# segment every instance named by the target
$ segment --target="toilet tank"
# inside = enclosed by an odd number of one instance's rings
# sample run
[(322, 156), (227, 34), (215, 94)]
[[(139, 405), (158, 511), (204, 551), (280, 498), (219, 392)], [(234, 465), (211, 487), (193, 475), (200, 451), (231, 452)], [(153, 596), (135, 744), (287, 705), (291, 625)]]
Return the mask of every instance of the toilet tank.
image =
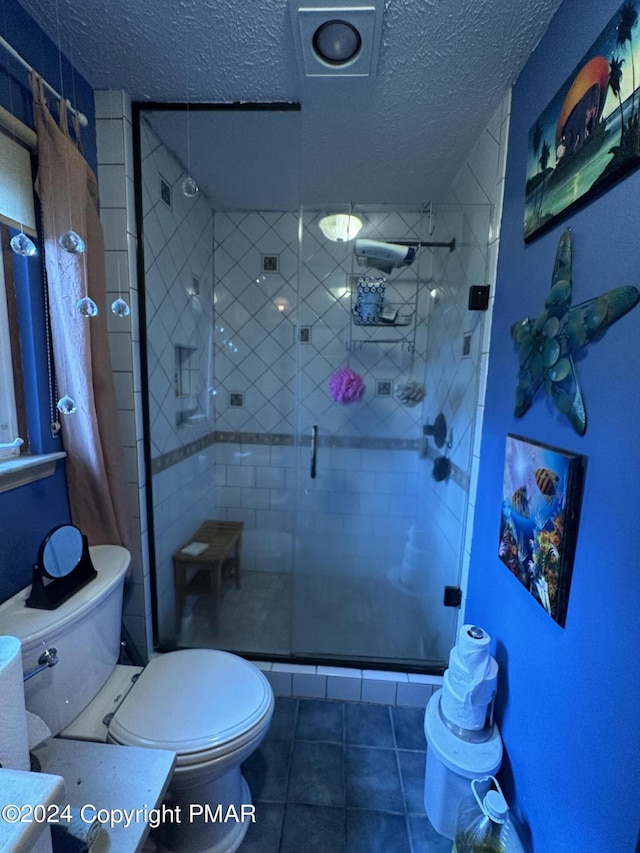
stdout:
[(38, 659), (44, 650), (53, 647), (57, 649), (58, 664), (42, 671), (25, 682), (25, 702), (27, 710), (42, 717), (54, 736), (67, 726), (89, 703), (104, 684), (114, 668), (119, 658), (124, 580), (130, 561), (129, 551), (121, 546), (101, 545), (88, 549), (98, 576), (54, 610), (38, 610), (24, 606), (32, 588), (28, 587), (0, 605), (0, 635), (16, 636), (21, 640), (23, 668), (25, 672), (38, 666)]

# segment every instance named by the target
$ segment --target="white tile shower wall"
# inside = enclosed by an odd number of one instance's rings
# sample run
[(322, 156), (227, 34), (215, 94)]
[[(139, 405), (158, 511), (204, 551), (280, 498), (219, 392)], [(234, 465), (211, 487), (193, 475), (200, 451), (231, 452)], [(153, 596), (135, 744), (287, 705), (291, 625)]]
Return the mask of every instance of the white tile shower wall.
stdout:
[[(393, 398), (376, 396), (376, 382), (385, 380), (391, 383), (410, 372), (418, 378), (424, 374), (425, 322), (429, 302), (424, 289), (418, 291), (417, 283), (430, 275), (430, 259), (426, 256), (410, 270), (394, 273), (387, 294), (394, 300), (409, 304), (414, 314), (408, 331), (384, 330), (384, 338), (397, 337), (396, 345), (368, 343), (376, 332), (352, 326), (350, 276), (372, 272), (356, 267), (352, 247), (326, 241), (317, 227), (317, 214), (305, 213), (300, 280), (298, 289), (298, 217), (292, 213), (245, 212), (214, 214), (216, 334), (216, 428), (221, 430), (307, 436), (313, 423), (319, 426), (318, 477), (309, 479), (309, 449), (245, 444), (218, 445), (217, 505), (224, 518), (244, 521), (243, 567), (263, 571), (291, 571), (292, 559), (304, 543), (305, 569), (323, 573), (335, 570), (336, 561), (355, 574), (398, 572), (409, 529), (415, 519), (416, 483), (426, 466), (415, 451), (366, 450), (330, 446), (331, 437), (418, 439), (421, 410), (401, 407)], [(366, 216), (367, 237), (423, 239), (426, 225), (423, 212), (369, 211)], [(363, 376), (367, 390), (362, 404), (340, 407), (328, 394), (327, 380), (336, 369), (347, 362)], [(265, 254), (278, 257), (278, 272), (262, 272)], [(296, 346), (301, 327), (309, 327), (309, 341)], [(294, 510), (300, 514), (294, 529)], [(296, 393), (301, 403), (296, 412)]]
[[(434, 284), (438, 289), (431, 316), (427, 373), (427, 410), (431, 420), (439, 410), (445, 413), (453, 441), (450, 456), (453, 462), (468, 474), (468, 488), (460, 488), (455, 482), (437, 483), (432, 480), (425, 480), (423, 525), (439, 559), (452, 566), (454, 576), (459, 574), (464, 599), (471, 543), (468, 531), (472, 529), (485, 389), (491, 321), (495, 287), (510, 105), (510, 94), (499, 106), (452, 185), (443, 214), (436, 218), (436, 235), (443, 239), (456, 235), (456, 250), (448, 256), (438, 255), (434, 267)], [(469, 286), (490, 284), (489, 309), (485, 312), (470, 312), (467, 307)], [(467, 333), (471, 336), (469, 356), (463, 357), (463, 338)]]
[(295, 391), (296, 371), (294, 344), (295, 339), (298, 217), (294, 212), (216, 212), (214, 219), (215, 256), (215, 390), (216, 428), (220, 430), (295, 434)]
[(106, 308), (112, 364), (131, 501), (140, 540), (139, 557), (134, 555), (131, 577), (127, 579), (124, 604), (124, 623), (139, 654), (146, 660), (152, 651), (152, 637), (146, 509), (146, 491), (142, 442), (142, 420), (140, 416), (141, 391), (138, 322), (138, 289), (135, 252), (136, 248), (135, 213), (133, 206), (133, 154), (130, 100), (125, 93), (117, 91), (96, 91), (95, 95), (100, 213), (104, 233), (107, 298), (108, 306), (120, 296), (131, 305), (131, 316), (124, 318), (116, 316)]
[[(218, 513), (223, 519), (244, 521), (243, 566), (245, 570), (290, 572), (294, 558), (304, 543), (304, 571), (319, 574), (335, 573), (337, 564), (344, 571), (373, 578), (399, 574), (411, 526), (417, 522), (418, 481), (426, 475), (426, 461), (419, 459), (416, 451), (372, 451), (344, 448), (320, 448), (318, 455), (318, 477), (311, 479), (308, 472), (308, 448), (258, 446), (247, 444), (217, 444), (216, 480)], [(400, 455), (403, 471), (377, 470), (397, 463)], [(260, 485), (274, 482), (277, 486)]]
[[(311, 328), (311, 343), (300, 346), (298, 379), (300, 432), (305, 435), (313, 424), (319, 424), (320, 434), (330, 435), (417, 439), (421, 416), (420, 407), (404, 408), (391, 396), (378, 396), (378, 382), (392, 383), (405, 376), (422, 379), (426, 344), (426, 312), (429, 307), (423, 284), (430, 275), (430, 253), (421, 250), (414, 265), (385, 274), (357, 265), (352, 245), (326, 241), (318, 227), (319, 213), (307, 212), (304, 219), (300, 280), (299, 325)], [(385, 301), (399, 307), (399, 313), (411, 316), (408, 326), (369, 327), (354, 324), (352, 316), (352, 280), (365, 275), (386, 279)], [(399, 211), (391, 209), (367, 207), (356, 211), (365, 222), (359, 237), (384, 240), (401, 239), (425, 240), (427, 224), (423, 211)], [(333, 371), (346, 364), (361, 376), (367, 389), (362, 401), (356, 405), (340, 406), (328, 394), (327, 383)]]
[(170, 645), (175, 639), (176, 624), (172, 554), (191, 537), (203, 520), (215, 516), (215, 449), (212, 443), (194, 454), (192, 444), (212, 433), (214, 421), (213, 400), (213, 213), (204, 196), (186, 197), (181, 188), (186, 169), (162, 143), (146, 121), (141, 120), (142, 182), (144, 205), (144, 243), (150, 436), (152, 460), (182, 449), (185, 454), (177, 462), (153, 477), (153, 495), (159, 642)]

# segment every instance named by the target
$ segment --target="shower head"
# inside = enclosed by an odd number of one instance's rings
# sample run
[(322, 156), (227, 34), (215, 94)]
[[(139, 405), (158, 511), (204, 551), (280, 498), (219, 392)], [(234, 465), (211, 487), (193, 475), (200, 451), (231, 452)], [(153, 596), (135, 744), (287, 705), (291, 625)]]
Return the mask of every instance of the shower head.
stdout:
[(389, 274), (393, 269), (409, 265), (414, 261), (417, 250), (417, 245), (404, 245), (366, 239), (356, 239), (354, 246), (354, 251), (358, 265), (367, 267), (371, 267)]

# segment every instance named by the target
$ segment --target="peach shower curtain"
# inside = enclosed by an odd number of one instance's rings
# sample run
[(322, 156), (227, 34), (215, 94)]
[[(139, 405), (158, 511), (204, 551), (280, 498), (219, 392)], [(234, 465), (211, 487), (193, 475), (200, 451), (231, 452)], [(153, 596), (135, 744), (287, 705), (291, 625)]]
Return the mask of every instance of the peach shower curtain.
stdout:
[[(66, 469), (72, 520), (88, 538), (90, 544), (122, 544), (132, 550), (135, 544), (122, 445), (119, 440), (119, 427), (106, 325), (106, 295), (103, 235), (97, 207), (97, 181), (81, 152), (78, 122), (74, 123), (76, 138), (74, 143), (69, 133), (66, 104), (59, 102), (60, 119), (58, 125), (49, 111), (41, 78), (32, 72), (30, 79), (34, 100), (34, 116), (38, 142), (38, 171), (36, 190), (41, 202), (52, 343), (58, 396), (69, 395), (77, 405), (77, 411), (69, 415), (59, 415), (66, 454)], [(70, 228), (81, 235), (87, 248), (83, 254), (70, 254), (59, 246), (58, 237)], [(76, 308), (78, 301), (87, 294), (99, 306), (99, 314), (92, 318), (81, 315)]]

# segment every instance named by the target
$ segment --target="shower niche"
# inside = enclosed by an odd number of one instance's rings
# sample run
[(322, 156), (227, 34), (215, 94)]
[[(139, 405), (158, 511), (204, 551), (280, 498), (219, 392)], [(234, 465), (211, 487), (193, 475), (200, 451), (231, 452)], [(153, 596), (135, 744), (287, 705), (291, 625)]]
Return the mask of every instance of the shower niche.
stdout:
[(175, 365), (174, 378), (174, 387), (176, 402), (176, 428), (189, 426), (203, 417), (199, 398), (202, 390), (202, 375), (200, 362), (201, 356), (197, 347), (181, 345), (174, 345), (174, 361)]

